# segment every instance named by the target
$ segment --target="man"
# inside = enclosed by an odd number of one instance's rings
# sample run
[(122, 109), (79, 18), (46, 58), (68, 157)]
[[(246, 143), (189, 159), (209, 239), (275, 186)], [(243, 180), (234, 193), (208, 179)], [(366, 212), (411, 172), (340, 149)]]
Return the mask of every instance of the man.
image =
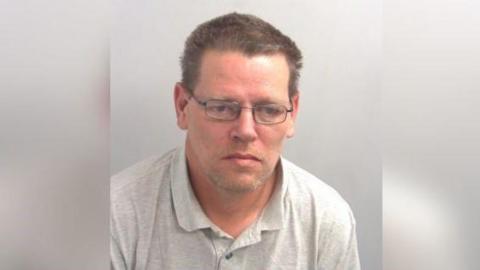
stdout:
[(187, 39), (182, 61), (182, 82), (175, 84), (174, 97), (178, 126), (187, 132), (185, 145), (162, 156), (145, 160), (113, 177), (111, 191), (111, 238), (112, 269), (262, 269), (360, 269), (357, 250), (354, 218), (347, 203), (331, 188), (315, 177), (280, 156), (285, 139), (294, 136), (294, 123), (299, 107), (298, 81), (302, 55), (293, 41), (266, 22), (254, 16), (233, 13), (216, 18), (197, 27)]

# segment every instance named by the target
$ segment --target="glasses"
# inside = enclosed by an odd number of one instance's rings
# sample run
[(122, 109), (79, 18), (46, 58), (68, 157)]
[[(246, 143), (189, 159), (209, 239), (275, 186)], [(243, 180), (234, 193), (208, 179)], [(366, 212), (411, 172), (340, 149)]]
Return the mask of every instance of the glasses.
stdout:
[(278, 124), (285, 121), (288, 113), (293, 111), (293, 107), (289, 109), (281, 104), (261, 104), (250, 107), (242, 107), (237, 101), (231, 101), (211, 99), (206, 101), (201, 101), (192, 95), (191, 96), (197, 103), (205, 108), (206, 115), (212, 119), (224, 121), (233, 121), (239, 117), (242, 109), (251, 109), (255, 122), (259, 124), (268, 125)]

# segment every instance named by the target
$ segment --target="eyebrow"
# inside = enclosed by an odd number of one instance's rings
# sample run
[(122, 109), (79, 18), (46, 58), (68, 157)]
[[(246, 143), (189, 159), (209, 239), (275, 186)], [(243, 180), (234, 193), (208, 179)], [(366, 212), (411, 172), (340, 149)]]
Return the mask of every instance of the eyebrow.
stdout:
[[(255, 100), (251, 103), (254, 105), (279, 104), (284, 106), (284, 102), (290, 104), (290, 100), (288, 101), (273, 100), (268, 98), (261, 98), (257, 100)], [(229, 97), (211, 97), (207, 99), (214, 100), (218, 100), (222, 101), (233, 102), (241, 104), (242, 103), (233, 98)]]

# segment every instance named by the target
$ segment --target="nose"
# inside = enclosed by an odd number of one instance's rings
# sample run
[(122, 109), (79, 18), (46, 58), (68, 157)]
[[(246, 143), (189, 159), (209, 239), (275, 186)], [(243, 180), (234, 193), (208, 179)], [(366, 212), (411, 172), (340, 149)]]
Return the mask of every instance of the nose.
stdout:
[(231, 132), (231, 137), (234, 141), (245, 142), (249, 142), (253, 141), (257, 138), (256, 125), (257, 125), (253, 117), (252, 109), (248, 108), (242, 108), (239, 116), (234, 122), (234, 126)]

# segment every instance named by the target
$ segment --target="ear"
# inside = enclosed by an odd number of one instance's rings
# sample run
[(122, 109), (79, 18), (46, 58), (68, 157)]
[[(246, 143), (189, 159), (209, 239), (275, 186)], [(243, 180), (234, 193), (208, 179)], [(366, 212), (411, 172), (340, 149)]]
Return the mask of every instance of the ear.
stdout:
[(188, 95), (187, 91), (180, 82), (175, 84), (174, 93), (174, 101), (177, 119), (177, 125), (180, 129), (185, 130), (188, 128), (187, 115), (185, 109), (186, 111), (186, 106), (188, 103)]
[(290, 113), (289, 126), (286, 135), (287, 138), (290, 138), (294, 136), (295, 132), (294, 124), (296, 119), (299, 107), (299, 92), (296, 93), (298, 94), (296, 94), (291, 98), (292, 106), (293, 111)]

